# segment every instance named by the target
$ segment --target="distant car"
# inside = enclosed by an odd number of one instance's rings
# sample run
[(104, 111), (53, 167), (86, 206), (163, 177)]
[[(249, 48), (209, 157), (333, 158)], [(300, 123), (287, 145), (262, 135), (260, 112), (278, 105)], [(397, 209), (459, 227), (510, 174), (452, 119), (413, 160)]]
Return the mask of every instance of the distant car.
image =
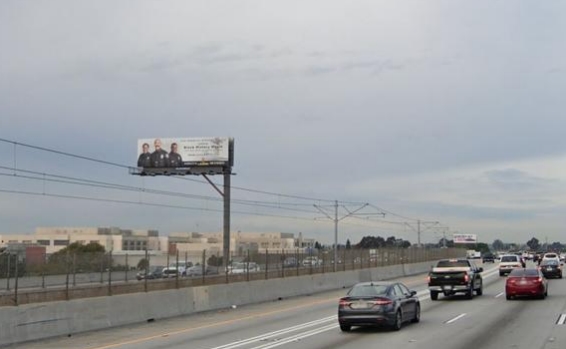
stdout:
[(403, 323), (410, 321), (415, 323), (419, 322), (421, 313), (420, 302), (416, 295), (416, 291), (409, 290), (404, 284), (397, 282), (369, 282), (359, 283), (355, 285), (348, 291), (347, 295), (339, 300), (338, 313), (338, 319), (341, 331), (350, 331), (352, 326), (387, 326), (394, 330), (400, 330)]
[(545, 253), (543, 256), (540, 264), (547, 260), (554, 260), (560, 263), (560, 259), (559, 254), (555, 253)]
[(182, 267), (176, 268), (178, 267), (165, 267), (162, 272), (163, 276), (161, 277), (166, 278), (176, 278), (178, 273), (179, 277), (184, 276), (185, 276), (186, 269)]
[(482, 255), (482, 263), (494, 263), (495, 261), (495, 257), (493, 253), (487, 252)]
[(163, 272), (164, 266), (150, 266), (146, 273), (145, 269), (141, 271), (136, 274), (136, 279), (138, 280), (142, 280), (146, 279), (150, 280), (151, 279), (159, 279), (163, 277)]
[(521, 258), (517, 255), (513, 254), (508, 254), (510, 255), (503, 255), (501, 258), (499, 266), (499, 276), (503, 276), (510, 273), (510, 272), (516, 268), (523, 268), (523, 266)]
[(283, 266), (286, 268), (291, 268), (300, 266), (300, 264), (297, 259), (298, 258), (292, 257), (287, 257), (283, 262)]
[(240, 262), (238, 263), (233, 263), (229, 269), (229, 273), (234, 274), (244, 274), (248, 272), (252, 273), (260, 271), (260, 267), (254, 262)]
[(190, 277), (194, 277), (203, 276), (203, 270), (205, 275), (216, 275), (220, 272), (218, 272), (218, 267), (214, 267), (209, 265), (203, 268), (203, 266), (201, 265), (195, 265), (186, 269), (186, 276)]
[(519, 268), (511, 271), (506, 280), (505, 291), (507, 301), (518, 296), (534, 296), (543, 299), (548, 295), (548, 282), (547, 280), (539, 269), (533, 269)]
[(555, 277), (556, 278), (562, 278), (563, 276), (562, 271), (562, 267), (561, 263), (555, 260), (546, 259), (548, 260), (543, 260), (539, 266), (539, 268), (543, 275), (547, 278)]
[(313, 266), (319, 266), (323, 263), (322, 262), (318, 257), (312, 256), (308, 256), (302, 261), (302, 265), (306, 267)]

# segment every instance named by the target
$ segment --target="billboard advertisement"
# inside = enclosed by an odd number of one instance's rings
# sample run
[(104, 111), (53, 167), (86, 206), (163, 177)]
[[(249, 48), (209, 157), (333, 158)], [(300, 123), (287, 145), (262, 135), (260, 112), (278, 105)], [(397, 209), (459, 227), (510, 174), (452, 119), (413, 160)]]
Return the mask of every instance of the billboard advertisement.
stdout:
[(144, 169), (159, 168), (180, 168), (204, 166), (231, 166), (232, 162), (230, 148), (231, 139), (227, 137), (204, 137), (200, 138), (150, 138), (138, 140), (138, 148), (137, 166)]
[(476, 244), (477, 242), (477, 235), (475, 234), (453, 234), (453, 240), (455, 244), (459, 243), (460, 244)]

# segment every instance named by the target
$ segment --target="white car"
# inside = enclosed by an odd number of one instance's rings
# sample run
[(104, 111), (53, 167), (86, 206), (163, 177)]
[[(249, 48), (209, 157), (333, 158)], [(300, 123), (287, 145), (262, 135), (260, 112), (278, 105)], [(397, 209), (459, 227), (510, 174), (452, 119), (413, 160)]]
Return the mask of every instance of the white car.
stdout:
[(318, 257), (311, 256), (308, 256), (302, 261), (302, 265), (305, 267), (314, 266), (319, 266), (323, 263), (322, 262)]
[(559, 254), (555, 253), (545, 253), (542, 258), (541, 263), (547, 260), (554, 260), (559, 262), (557, 263), (561, 263)]
[(243, 274), (249, 271), (251, 273), (260, 271), (260, 267), (254, 262), (245, 263), (247, 262), (242, 262), (240, 263), (233, 263), (231, 267), (229, 267), (229, 273), (234, 274)]
[(501, 256), (501, 259), (499, 265), (499, 274), (500, 276), (504, 276), (505, 274), (509, 274), (513, 269), (517, 268), (521, 268), (523, 267), (521, 259), (521, 257), (517, 255), (513, 254), (508, 254), (510, 255), (505, 255)]

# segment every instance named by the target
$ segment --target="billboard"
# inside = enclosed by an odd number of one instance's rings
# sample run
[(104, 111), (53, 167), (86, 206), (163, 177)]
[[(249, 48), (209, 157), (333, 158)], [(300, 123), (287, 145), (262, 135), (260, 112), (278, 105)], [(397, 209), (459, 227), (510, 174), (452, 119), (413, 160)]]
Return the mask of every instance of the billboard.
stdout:
[(477, 235), (475, 234), (453, 234), (453, 240), (455, 244), (459, 243), (460, 244), (476, 244), (477, 242)]
[(233, 144), (233, 140), (227, 137), (204, 137), (200, 138), (150, 138), (138, 140), (137, 164), (138, 168), (149, 169), (177, 168), (217, 166), (232, 166), (233, 161), (232, 157), (233, 151), (231, 148)]

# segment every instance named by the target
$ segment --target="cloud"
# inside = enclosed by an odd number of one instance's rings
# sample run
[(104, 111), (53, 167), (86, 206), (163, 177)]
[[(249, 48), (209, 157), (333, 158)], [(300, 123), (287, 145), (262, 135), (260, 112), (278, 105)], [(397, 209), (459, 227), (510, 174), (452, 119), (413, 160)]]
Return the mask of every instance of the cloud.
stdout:
[(545, 179), (538, 177), (532, 176), (525, 172), (517, 169), (509, 168), (507, 169), (486, 171), (485, 176), (490, 184), (500, 189), (511, 191), (523, 191), (537, 189), (541, 189), (550, 184), (556, 183), (556, 180)]

